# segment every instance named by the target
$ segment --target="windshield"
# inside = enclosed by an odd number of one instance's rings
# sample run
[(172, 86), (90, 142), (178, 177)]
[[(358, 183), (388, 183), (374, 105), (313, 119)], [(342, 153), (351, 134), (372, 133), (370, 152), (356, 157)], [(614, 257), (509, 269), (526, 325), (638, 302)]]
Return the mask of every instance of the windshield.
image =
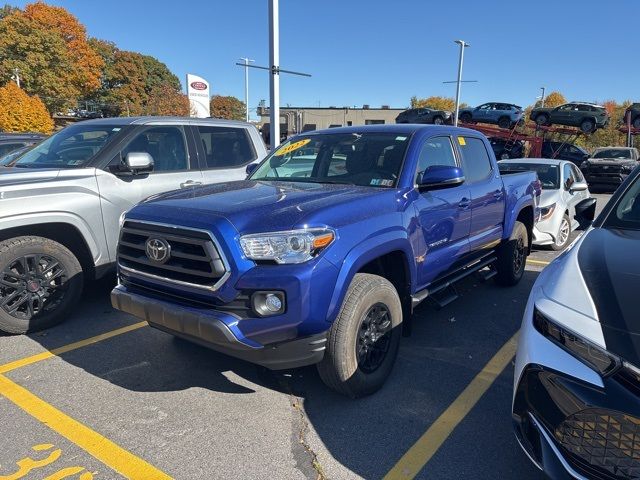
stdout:
[(527, 171), (535, 171), (537, 174), (543, 189), (560, 189), (560, 168), (556, 165), (528, 163), (505, 163), (499, 162), (499, 171), (504, 174)]
[(29, 146), (23, 147), (6, 154), (0, 158), (0, 166), (10, 166), (14, 161), (17, 158), (24, 153), (33, 147), (31, 145)]
[(612, 210), (605, 221), (603, 226), (606, 228), (616, 228), (636, 230), (640, 230), (640, 177), (636, 176), (635, 180), (631, 185)]
[(605, 149), (603, 150), (597, 150), (594, 154), (592, 158), (596, 158), (619, 159), (631, 159), (631, 150), (625, 149)]
[(298, 136), (282, 145), (262, 163), (250, 178), (252, 180), (289, 181), (312, 183), (339, 183), (378, 187), (394, 187), (399, 176), (406, 149), (409, 142), (409, 136), (387, 133), (370, 133), (333, 133)]
[(86, 125), (79, 123), (62, 130), (41, 143), (21, 156), (13, 166), (20, 168), (80, 168), (86, 166), (89, 162), (108, 142), (112, 138), (119, 133), (122, 127), (111, 125)]

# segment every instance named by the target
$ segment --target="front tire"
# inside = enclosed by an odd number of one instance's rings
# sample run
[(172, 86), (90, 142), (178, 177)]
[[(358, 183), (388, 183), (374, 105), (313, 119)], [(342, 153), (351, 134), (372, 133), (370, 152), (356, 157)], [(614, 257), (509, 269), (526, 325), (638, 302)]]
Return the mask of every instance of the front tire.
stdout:
[(444, 123), (444, 121), (442, 117), (440, 116), (436, 116), (435, 118), (434, 116), (433, 123), (435, 125), (443, 125)]
[(501, 128), (505, 129), (509, 129), (511, 125), (511, 121), (510, 118), (506, 117), (501, 117), (498, 121), (498, 126)]
[(555, 242), (550, 246), (552, 250), (557, 251), (561, 251), (566, 247), (569, 242), (571, 234), (571, 222), (569, 216), (565, 213), (560, 225), (558, 233), (557, 233)]
[(640, 129), (640, 116), (635, 118), (632, 124), (633, 128), (638, 129)]
[(506, 286), (512, 286), (518, 284), (524, 273), (528, 248), (528, 233), (524, 224), (518, 221), (516, 221), (510, 238), (499, 247), (497, 260), (495, 264), (496, 270), (496, 281), (499, 285)]
[(539, 114), (535, 119), (535, 123), (540, 126), (544, 126), (549, 124), (549, 119), (548, 115), (544, 114)]
[(347, 292), (340, 312), (329, 331), (324, 359), (316, 366), (324, 383), (333, 390), (352, 398), (356, 398), (369, 395), (381, 388), (392, 370), (398, 352), (401, 335), (402, 307), (397, 291), (389, 281), (377, 275), (359, 273), (354, 276)]
[(63, 321), (79, 299), (83, 288), (83, 273), (80, 263), (71, 251), (59, 243), (46, 238), (34, 236), (21, 236), (0, 242), (0, 331), (12, 334), (23, 334), (47, 328)]

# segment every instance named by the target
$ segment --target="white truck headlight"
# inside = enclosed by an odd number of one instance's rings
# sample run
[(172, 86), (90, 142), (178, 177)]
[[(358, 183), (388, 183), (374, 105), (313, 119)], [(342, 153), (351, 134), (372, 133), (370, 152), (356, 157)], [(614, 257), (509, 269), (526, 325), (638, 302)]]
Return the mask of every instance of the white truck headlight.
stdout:
[(307, 229), (246, 235), (240, 237), (240, 244), (246, 257), (253, 260), (274, 261), (280, 264), (294, 264), (306, 262), (314, 257), (323, 249), (330, 245), (336, 237), (333, 230), (324, 228)]

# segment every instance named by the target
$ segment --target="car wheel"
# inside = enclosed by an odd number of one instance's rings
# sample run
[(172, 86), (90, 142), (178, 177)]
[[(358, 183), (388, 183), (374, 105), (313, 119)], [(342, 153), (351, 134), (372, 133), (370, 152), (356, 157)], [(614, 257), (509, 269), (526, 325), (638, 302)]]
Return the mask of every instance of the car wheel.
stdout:
[(505, 152), (504, 152), (500, 154), (500, 160), (505, 160), (510, 158), (510, 157), (509, 153)]
[(549, 122), (549, 116), (545, 114), (540, 114), (535, 117), (535, 123), (540, 126), (544, 126), (548, 124)]
[(596, 130), (595, 129), (595, 125), (596, 126), (594, 121), (590, 119), (586, 119), (581, 122), (580, 127), (581, 131), (585, 133), (591, 133)]
[(459, 120), (464, 123), (471, 123), (472, 121), (472, 117), (470, 113), (466, 112), (462, 114), (461, 113)]
[(499, 285), (508, 286), (516, 285), (520, 280), (524, 273), (528, 248), (528, 233), (526, 228), (523, 223), (516, 221), (510, 238), (499, 247), (498, 252), (498, 257), (495, 263), (496, 271), (496, 281)]
[(566, 247), (569, 242), (571, 234), (571, 224), (569, 216), (565, 214), (562, 219), (556, 238), (555, 242), (551, 245), (551, 249), (555, 251), (561, 251)]
[(501, 128), (507, 129), (510, 128), (511, 124), (511, 120), (507, 117), (501, 117), (498, 121), (498, 126)]
[(438, 116), (435, 116), (433, 120), (433, 124), (438, 125), (442, 125), (444, 122), (442, 117)]
[(640, 117), (636, 117), (633, 122), (633, 128), (638, 129), (640, 129)]
[(354, 277), (347, 292), (340, 312), (329, 331), (324, 359), (316, 366), (324, 383), (335, 391), (353, 398), (369, 395), (381, 388), (393, 368), (398, 351), (401, 336), (402, 310), (400, 299), (394, 286), (384, 278), (373, 274), (358, 273)]
[(80, 263), (70, 250), (59, 243), (46, 238), (34, 236), (22, 236), (0, 242), (0, 331), (13, 334), (22, 334), (47, 328), (63, 321), (79, 299), (83, 288), (83, 273)]

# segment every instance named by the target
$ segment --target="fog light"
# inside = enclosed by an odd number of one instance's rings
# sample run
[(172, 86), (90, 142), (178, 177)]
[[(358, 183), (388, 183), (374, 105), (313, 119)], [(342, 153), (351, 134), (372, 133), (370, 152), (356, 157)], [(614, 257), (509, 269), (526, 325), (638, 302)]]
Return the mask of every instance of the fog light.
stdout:
[(284, 292), (273, 292), (257, 291), (252, 296), (252, 307), (256, 314), (261, 317), (284, 313), (285, 309)]

